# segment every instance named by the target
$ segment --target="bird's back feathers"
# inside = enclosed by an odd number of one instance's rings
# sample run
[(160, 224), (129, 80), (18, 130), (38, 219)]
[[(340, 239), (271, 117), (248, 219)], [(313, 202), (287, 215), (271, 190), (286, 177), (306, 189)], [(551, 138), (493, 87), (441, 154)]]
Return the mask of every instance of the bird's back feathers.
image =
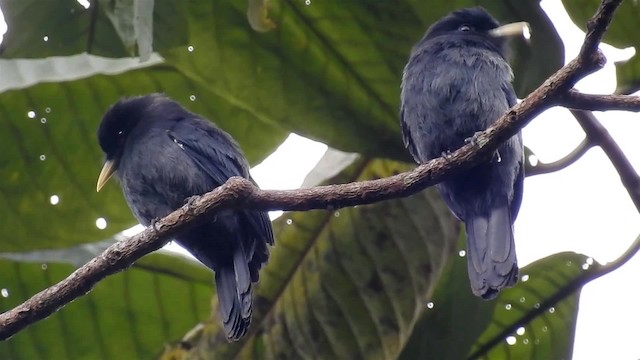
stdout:
[[(433, 25), (413, 49), (402, 77), (400, 119), (404, 143), (416, 162), (424, 163), (445, 153), (457, 150), (473, 137), (476, 132), (484, 130), (516, 103), (516, 96), (511, 83), (513, 75), (504, 57), (504, 40), (489, 36), (488, 31), (498, 26), (498, 22), (480, 7), (455, 11)], [(469, 275), (473, 293), (486, 299), (495, 297), (500, 289), (513, 285), (517, 280), (517, 265), (512, 226), (519, 210), (522, 194), (524, 174), (523, 167), (524, 154), (521, 134), (516, 134), (499, 147), (493, 160), (480, 164), (438, 184), (437, 188), (450, 209), (466, 225)]]

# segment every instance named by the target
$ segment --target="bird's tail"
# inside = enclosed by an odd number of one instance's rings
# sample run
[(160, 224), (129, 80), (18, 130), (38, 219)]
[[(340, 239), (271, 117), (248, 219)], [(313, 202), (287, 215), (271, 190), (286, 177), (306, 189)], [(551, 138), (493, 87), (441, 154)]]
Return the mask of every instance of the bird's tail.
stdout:
[(468, 258), (468, 272), (473, 293), (487, 300), (495, 298), (501, 289), (515, 285), (518, 275), (518, 270), (513, 233), (508, 206), (492, 210), (488, 217), (471, 217), (465, 220), (467, 236)]
[(224, 329), (229, 341), (238, 341), (246, 332), (250, 324), (252, 311), (252, 302), (251, 275), (242, 244), (238, 242), (233, 254), (232, 259), (217, 266), (215, 272), (215, 278), (219, 303), (220, 313), (222, 317)]

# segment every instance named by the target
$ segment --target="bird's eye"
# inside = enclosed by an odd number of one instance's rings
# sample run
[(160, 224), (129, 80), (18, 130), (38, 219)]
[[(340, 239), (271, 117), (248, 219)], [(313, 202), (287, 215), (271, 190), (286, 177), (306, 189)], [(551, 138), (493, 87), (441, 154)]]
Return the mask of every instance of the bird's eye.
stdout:
[(121, 130), (117, 132), (117, 141), (120, 145), (124, 144), (125, 140), (125, 134), (124, 130)]
[(465, 24), (463, 25), (462, 25), (457, 29), (460, 31), (466, 32), (471, 30), (471, 27)]

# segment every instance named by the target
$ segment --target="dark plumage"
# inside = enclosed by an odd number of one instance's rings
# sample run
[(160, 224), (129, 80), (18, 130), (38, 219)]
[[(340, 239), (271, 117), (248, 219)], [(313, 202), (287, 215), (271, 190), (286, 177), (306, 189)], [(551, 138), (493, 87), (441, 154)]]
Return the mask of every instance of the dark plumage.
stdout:
[[(405, 145), (418, 163), (423, 163), (461, 147), (479, 131), (484, 130), (516, 103), (516, 96), (511, 84), (513, 74), (505, 58), (505, 35), (514, 35), (516, 27), (522, 32), (524, 25), (510, 26), (506, 33), (496, 30), (500, 24), (483, 9), (476, 7), (453, 12), (431, 26), (424, 37), (415, 45), (403, 73), (401, 99), (401, 126)], [(437, 187), (447, 205), (456, 216), (466, 224), (469, 277), (473, 293), (486, 299), (494, 298), (502, 288), (513, 286), (517, 281), (518, 271), (512, 226), (518, 213), (522, 197), (524, 173), (523, 162), (524, 153), (521, 134), (517, 134), (499, 147), (495, 158), (441, 183)]]
[[(127, 202), (138, 221), (146, 226), (185, 204), (188, 198), (208, 192), (224, 183), (229, 177), (238, 176), (250, 179), (249, 166), (237, 144), (229, 135), (198, 115), (191, 113), (177, 103), (162, 95), (156, 94), (121, 100), (110, 108), (103, 117), (98, 132), (99, 143), (106, 156), (105, 165), (98, 181), (98, 191), (115, 171)], [(268, 261), (268, 245), (274, 243), (270, 219), (265, 211), (224, 211), (198, 226), (178, 235), (175, 240), (215, 273), (220, 312), (228, 339), (237, 341), (245, 334), (250, 323), (252, 310), (252, 282), (258, 281), (260, 267)]]

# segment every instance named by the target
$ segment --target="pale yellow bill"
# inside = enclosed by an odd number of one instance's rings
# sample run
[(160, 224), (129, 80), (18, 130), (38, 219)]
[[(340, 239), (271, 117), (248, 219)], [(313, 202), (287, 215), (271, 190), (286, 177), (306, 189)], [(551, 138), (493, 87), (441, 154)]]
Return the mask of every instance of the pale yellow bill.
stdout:
[(526, 22), (517, 22), (503, 25), (488, 32), (490, 35), (496, 37), (518, 36), (522, 36), (525, 40), (529, 40), (531, 36), (530, 25)]
[(99, 192), (101, 189), (103, 187), (113, 174), (115, 172), (116, 168), (115, 162), (111, 160), (106, 160), (99, 176), (96, 187), (96, 191)]

